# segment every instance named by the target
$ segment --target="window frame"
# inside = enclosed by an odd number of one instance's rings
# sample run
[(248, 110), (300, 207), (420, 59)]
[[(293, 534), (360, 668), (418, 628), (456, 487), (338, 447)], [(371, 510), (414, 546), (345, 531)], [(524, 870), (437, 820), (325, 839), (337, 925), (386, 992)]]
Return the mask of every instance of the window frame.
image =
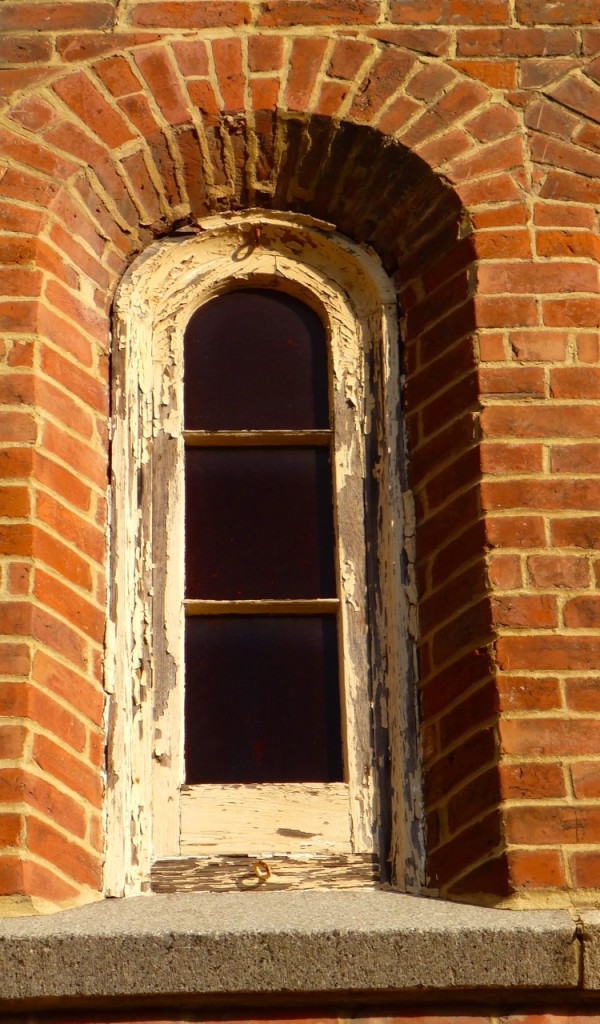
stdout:
[[(397, 798), (407, 788), (402, 743), (373, 742), (372, 707), (377, 700), (376, 718), (394, 735), (406, 737), (400, 681), (411, 676), (409, 629), (413, 594), (400, 575), (406, 538), (397, 521), (405, 506), (396, 467), (403, 447), (398, 419), (399, 381), (395, 291), (374, 254), (337, 234), (331, 226), (307, 218), (257, 212), (209, 219), (196, 230), (155, 244), (129, 270), (116, 296), (113, 365), (113, 460), (112, 587), (107, 655), (107, 688), (110, 694), (106, 893), (136, 892), (148, 887), (153, 862), (184, 853), (172, 837), (180, 834), (181, 808), (188, 800), (190, 787), (179, 787), (183, 772), (182, 712), (183, 618), (183, 473), (168, 468), (182, 463), (181, 345), (187, 320), (200, 304), (233, 287), (279, 288), (301, 299), (322, 317), (330, 345), (340, 574), (343, 629), (340, 650), (345, 675), (348, 781), (350, 826), (345, 837), (325, 844), (320, 853), (373, 854), (389, 828), (379, 775), (384, 772), (394, 797), (396, 825), (414, 816)], [(377, 477), (376, 506), (366, 513), (379, 524), (367, 539), (370, 582), (367, 588), (365, 546), (365, 501), (372, 474)], [(396, 829), (379, 856), (406, 862), (408, 829)], [(211, 838), (208, 845), (184, 843), (187, 856), (217, 854)], [(302, 843), (283, 853), (292, 857), (307, 851)], [(370, 627), (371, 653), (367, 652), (367, 615)], [(254, 852), (274, 852), (258, 842)], [(333, 792), (320, 792), (316, 799), (331, 799)], [(159, 517), (147, 514), (152, 507), (161, 508)]]

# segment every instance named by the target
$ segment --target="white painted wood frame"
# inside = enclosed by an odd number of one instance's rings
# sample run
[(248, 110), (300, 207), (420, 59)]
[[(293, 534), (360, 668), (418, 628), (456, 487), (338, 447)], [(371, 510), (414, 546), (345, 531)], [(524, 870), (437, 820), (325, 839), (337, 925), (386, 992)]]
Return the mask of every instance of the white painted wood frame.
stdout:
[[(404, 447), (398, 419), (399, 377), (395, 292), (374, 253), (337, 234), (332, 226), (303, 216), (252, 211), (208, 219), (191, 232), (154, 244), (127, 272), (115, 303), (113, 366), (112, 551), (109, 629), (106, 660), (109, 710), (106, 894), (141, 892), (148, 887), (152, 866), (163, 858), (242, 855), (300, 857), (373, 855), (392, 860), (396, 878), (414, 891), (422, 855), (414, 826), (420, 814), (411, 719), (412, 696), (405, 693), (413, 674), (410, 632), (414, 629), (414, 585), (401, 576), (401, 559), (410, 554), (411, 530), (405, 535), (402, 514), (409, 505), (397, 471)], [(183, 701), (184, 687), (182, 347), (184, 330), (193, 312), (208, 299), (237, 287), (274, 287), (297, 297), (315, 310), (325, 324), (330, 356), (330, 384), (335, 454), (333, 465), (340, 606), (338, 621), (345, 776), (343, 783), (243, 786), (185, 786), (183, 764)], [(381, 760), (373, 735), (373, 701), (378, 701), (377, 718), (389, 727), (389, 790), (393, 795), (393, 827), (388, 848), (378, 850), (382, 814), (376, 782)], [(377, 477), (377, 509), (371, 511), (374, 535), (366, 533), (366, 495), (371, 478)]]

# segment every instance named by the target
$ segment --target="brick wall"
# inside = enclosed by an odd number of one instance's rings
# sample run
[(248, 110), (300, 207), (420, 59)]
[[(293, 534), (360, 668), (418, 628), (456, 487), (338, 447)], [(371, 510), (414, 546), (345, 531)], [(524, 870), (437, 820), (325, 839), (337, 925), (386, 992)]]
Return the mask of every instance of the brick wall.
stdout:
[(116, 284), (130, 261), (154, 239), (211, 212), (255, 206), (302, 211), (331, 220), (345, 233), (376, 248), (397, 284), (403, 325), (406, 416), (411, 484), (415, 492), (421, 641), (419, 690), (428, 862), (427, 891), (473, 899), (594, 899), (600, 858), (599, 662), (600, 432), (600, 396), (597, 203), (600, 197), (600, 38), (598, 0), (166, 0), (4, 2), (0, 7), (0, 151), (0, 326), (4, 358), (0, 382), (2, 439), (0, 669), (0, 894), (32, 896), (57, 905), (89, 898), (101, 886), (103, 721), (102, 658), (105, 611), (109, 311)]

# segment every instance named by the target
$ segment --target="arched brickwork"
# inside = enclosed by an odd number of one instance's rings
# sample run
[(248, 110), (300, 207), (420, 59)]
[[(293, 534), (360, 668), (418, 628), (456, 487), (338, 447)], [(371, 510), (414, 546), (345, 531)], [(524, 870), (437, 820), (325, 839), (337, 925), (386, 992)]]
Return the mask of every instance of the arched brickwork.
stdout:
[[(531, 595), (509, 602), (502, 592), (515, 561), (515, 523), (505, 535), (506, 515), (483, 517), (483, 512), (524, 506), (508, 476), (538, 467), (535, 444), (512, 449), (500, 420), (506, 395), (535, 399), (543, 394), (544, 369), (510, 362), (541, 324), (538, 292), (547, 273), (532, 265), (527, 284), (515, 259), (534, 257), (524, 190), (531, 170), (518, 111), (457, 67), (436, 64), (426, 53), (445, 42), (430, 33), (411, 49), (387, 45), (403, 41), (373, 30), (366, 39), (215, 34), (209, 39), (140, 40), (131, 34), (82, 42), (62, 59), (87, 58), (71, 70), (49, 66), (1, 119), (0, 142), (8, 164), (0, 183), (0, 228), (6, 256), (0, 312), (7, 366), (0, 382), (5, 405), (4, 498), (2, 648), (7, 680), (1, 684), (4, 729), (14, 755), (3, 772), (4, 805), (15, 804), (2, 818), (7, 853), (0, 859), (1, 890), (65, 901), (99, 888), (101, 867), (102, 649), (104, 622), (109, 313), (115, 286), (129, 262), (156, 236), (187, 229), (208, 213), (254, 206), (309, 212), (377, 250), (397, 284), (403, 329), (406, 417), (411, 485), (415, 493), (420, 611), (420, 695), (430, 891), (501, 896), (520, 883), (505, 849), (506, 817), (499, 800), (511, 792), (511, 770), (499, 766), (493, 651), (494, 629), (555, 626), (556, 599)], [(592, 305), (595, 291), (587, 260), (571, 269)], [(520, 644), (510, 636), (499, 641), (500, 664), (511, 670)], [(501, 594), (491, 601), (484, 561), (489, 545), (511, 549), (493, 557), (491, 581)], [(522, 542), (539, 548), (536, 516), (523, 515)], [(482, 456), (478, 445), (481, 397), (487, 405)], [(505, 328), (515, 329), (512, 353), (505, 348)], [(481, 471), (504, 478), (481, 486)], [(499, 364), (478, 370), (477, 358)], [(552, 293), (566, 289), (552, 277)]]

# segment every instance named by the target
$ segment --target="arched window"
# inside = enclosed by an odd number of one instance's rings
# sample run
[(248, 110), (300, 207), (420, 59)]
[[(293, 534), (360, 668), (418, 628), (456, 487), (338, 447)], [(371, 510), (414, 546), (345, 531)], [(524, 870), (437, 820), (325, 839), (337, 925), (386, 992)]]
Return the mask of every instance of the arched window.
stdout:
[[(401, 441), (397, 423), (398, 375), (393, 290), (375, 258), (319, 225), (261, 214), (209, 222), (200, 236), (160, 243), (137, 263), (124, 281), (117, 301), (114, 406), (114, 581), (110, 661), (114, 672), (112, 755), (115, 782), (110, 797), (107, 890), (239, 887), (258, 859), (269, 863), (269, 884), (372, 885), (386, 863), (407, 857), (408, 821), (415, 811), (386, 803), (402, 771), (403, 701), (399, 690), (409, 673), (408, 596), (401, 580), (402, 502), (396, 471)], [(124, 841), (118, 839), (123, 818), (132, 825)], [(387, 727), (400, 742), (387, 746)]]

